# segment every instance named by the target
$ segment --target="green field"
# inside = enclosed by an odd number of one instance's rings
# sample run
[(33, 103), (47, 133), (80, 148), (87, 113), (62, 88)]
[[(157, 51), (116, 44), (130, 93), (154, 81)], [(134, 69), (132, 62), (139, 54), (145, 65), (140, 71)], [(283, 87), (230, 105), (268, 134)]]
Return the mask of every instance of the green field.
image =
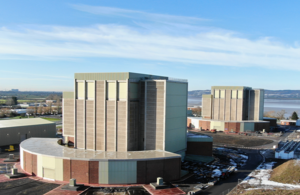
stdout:
[(54, 122), (55, 121), (61, 121), (61, 119), (57, 118), (46, 118), (40, 117), (43, 119)]
[[(43, 100), (17, 100), (19, 104), (22, 103), (40, 103), (45, 101)], [(0, 104), (5, 104), (6, 103), (6, 99), (0, 99)]]

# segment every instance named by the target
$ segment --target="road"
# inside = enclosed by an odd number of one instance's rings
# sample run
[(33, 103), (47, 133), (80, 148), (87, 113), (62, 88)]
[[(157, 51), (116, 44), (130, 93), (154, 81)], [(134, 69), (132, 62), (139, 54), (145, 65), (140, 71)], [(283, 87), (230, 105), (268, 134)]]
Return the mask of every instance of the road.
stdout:
[(238, 179), (242, 179), (242, 180), (248, 176), (262, 161), (263, 160), (261, 155), (257, 152), (260, 152), (256, 150), (242, 150), (246, 153), (247, 153), (249, 158), (246, 165), (243, 167), (237, 172), (232, 174), (228, 179), (224, 180), (220, 180), (220, 181), (216, 183), (216, 185), (207, 189), (201, 192), (203, 193), (200, 194), (207, 195), (220, 195), (225, 191), (227, 192), (234, 188), (237, 184), (238, 183)]

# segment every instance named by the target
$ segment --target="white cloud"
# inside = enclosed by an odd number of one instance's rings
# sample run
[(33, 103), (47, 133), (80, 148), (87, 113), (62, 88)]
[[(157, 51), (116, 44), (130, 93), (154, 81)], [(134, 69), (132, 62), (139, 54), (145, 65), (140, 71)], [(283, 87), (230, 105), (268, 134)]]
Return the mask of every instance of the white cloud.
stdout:
[[(0, 29), (0, 58), (11, 57), (19, 58), (23, 56), (27, 58), (58, 58), (62, 59), (92, 57), (104, 57), (123, 58), (174, 62), (178, 62), (194, 66), (199, 65), (214, 65), (243, 67), (247, 66), (282, 69), (300, 70), (299, 62), (300, 60), (300, 48), (295, 46), (289, 46), (266, 37), (255, 40), (251, 40), (244, 37), (237, 33), (215, 28), (208, 28), (192, 22), (203, 20), (198, 18), (165, 15), (113, 8), (84, 6), (73, 6), (77, 9), (97, 14), (113, 15), (117, 16), (133, 18), (137, 16), (151, 20), (152, 22), (137, 22), (137, 26), (110, 24), (98, 24), (93, 26), (85, 27), (49, 26), (37, 26), (23, 27), (22, 30), (14, 30), (4, 27)], [(165, 25), (153, 23), (154, 22), (168, 21)], [(183, 24), (186, 20), (188, 24)]]
[(179, 16), (164, 14), (151, 13), (142, 11), (123, 9), (111, 7), (97, 6), (93, 6), (78, 4), (76, 4), (70, 5), (75, 9), (82, 11), (87, 12), (94, 14), (100, 15), (124, 17), (133, 19), (144, 20), (159, 22), (166, 22), (187, 23), (193, 23), (203, 21), (207, 21), (209, 20), (200, 18), (196, 17), (193, 17)]

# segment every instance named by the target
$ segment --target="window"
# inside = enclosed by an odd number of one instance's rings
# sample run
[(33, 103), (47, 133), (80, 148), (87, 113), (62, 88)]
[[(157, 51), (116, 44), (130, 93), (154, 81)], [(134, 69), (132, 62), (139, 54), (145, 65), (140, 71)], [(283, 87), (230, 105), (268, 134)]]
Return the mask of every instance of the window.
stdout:
[(225, 90), (221, 90), (220, 97), (221, 98), (225, 98)]
[(93, 82), (88, 82), (86, 86), (87, 86), (87, 99), (92, 100), (94, 99), (95, 95), (95, 83)]
[(232, 90), (231, 97), (232, 99), (236, 99), (237, 97), (237, 91), (236, 90)]
[(219, 98), (219, 90), (215, 90), (215, 93), (214, 96), (215, 94), (214, 98)]
[(84, 83), (82, 82), (77, 82), (77, 99), (84, 99), (84, 94), (85, 96), (84, 91)]
[(122, 82), (118, 83), (118, 100), (126, 100), (127, 98), (127, 83), (120, 83)]
[(238, 90), (238, 99), (242, 99), (243, 97), (243, 90)]
[(107, 91), (106, 95), (108, 100), (115, 100), (116, 98), (116, 83), (114, 82), (108, 82), (107, 84), (106, 93)]

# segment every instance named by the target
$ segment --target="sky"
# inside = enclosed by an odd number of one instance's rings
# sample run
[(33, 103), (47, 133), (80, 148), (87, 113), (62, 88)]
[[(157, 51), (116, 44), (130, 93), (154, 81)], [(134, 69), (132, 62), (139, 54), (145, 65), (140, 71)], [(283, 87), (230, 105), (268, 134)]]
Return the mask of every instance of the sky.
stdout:
[(300, 1), (262, 0), (208, 0), (163, 0), (128, 0), (124, 1), (116, 0), (92, 0), (82, 1), (74, 0), (70, 1), (64, 0), (10, 0), (12, 1), (0, 1), (0, 90), (18, 89), (22, 91), (72, 91), (74, 73), (81, 72), (134, 72), (166, 76), (174, 78), (188, 79), (189, 85), (189, 90), (206, 90), (213, 86), (233, 85), (274, 90), (289, 89), (299, 89), (300, 57), (300, 40), (299, 35)]

